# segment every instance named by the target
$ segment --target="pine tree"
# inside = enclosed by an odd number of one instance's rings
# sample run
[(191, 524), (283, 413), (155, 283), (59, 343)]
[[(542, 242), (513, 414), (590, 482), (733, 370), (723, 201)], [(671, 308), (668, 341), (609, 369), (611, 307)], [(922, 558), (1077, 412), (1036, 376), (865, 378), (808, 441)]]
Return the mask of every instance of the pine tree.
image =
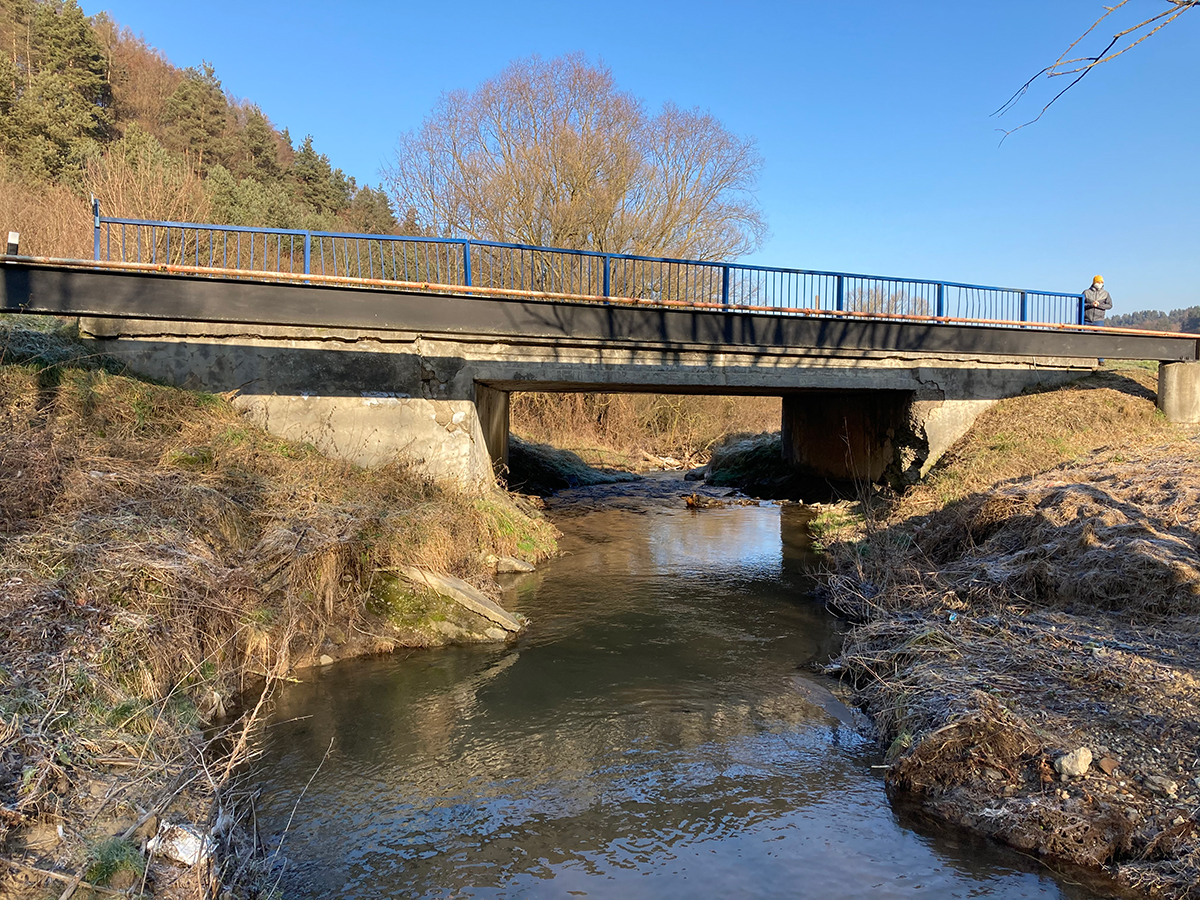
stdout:
[(59, 176), (69, 164), (77, 164), (102, 141), (112, 137), (111, 97), (103, 48), (75, 0), (60, 4), (10, 0), (0, 30), (13, 50), (0, 71), (5, 83), (0, 92), (0, 156), (15, 160), (27, 173), (42, 180)]
[(295, 154), (292, 170), (297, 186), (299, 199), (319, 214), (337, 214), (349, 206), (356, 189), (353, 179), (346, 176), (341, 169), (333, 169), (327, 156), (316, 152), (312, 144), (312, 136), (308, 135)]
[(229, 107), (213, 66), (205, 61), (199, 71), (193, 68), (185, 69), (185, 78), (168, 99), (164, 112), (168, 146), (187, 155), (197, 172), (204, 173), (208, 167), (224, 162), (228, 147), (225, 137), (229, 116)]
[(278, 158), (278, 136), (265, 116), (257, 106), (251, 106), (247, 111), (244, 124), (239, 131), (238, 140), (240, 147), (239, 173), (244, 177), (249, 177), (263, 183), (275, 182), (281, 176), (281, 169)]

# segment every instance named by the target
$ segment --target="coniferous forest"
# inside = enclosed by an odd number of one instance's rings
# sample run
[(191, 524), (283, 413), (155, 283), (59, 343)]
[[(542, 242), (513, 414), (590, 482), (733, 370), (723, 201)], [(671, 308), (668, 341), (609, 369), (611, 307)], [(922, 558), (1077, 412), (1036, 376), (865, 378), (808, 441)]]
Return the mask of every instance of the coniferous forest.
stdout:
[(90, 257), (89, 197), (99, 198), (104, 214), (129, 217), (375, 233), (398, 233), (398, 224), (383, 188), (362, 187), (315, 148), (311, 135), (298, 140), (271, 122), (256, 104), (227, 94), (212, 65), (178, 69), (162, 53), (103, 13), (88, 18), (74, 0), (0, 0), (0, 228), (20, 230), (23, 254)]

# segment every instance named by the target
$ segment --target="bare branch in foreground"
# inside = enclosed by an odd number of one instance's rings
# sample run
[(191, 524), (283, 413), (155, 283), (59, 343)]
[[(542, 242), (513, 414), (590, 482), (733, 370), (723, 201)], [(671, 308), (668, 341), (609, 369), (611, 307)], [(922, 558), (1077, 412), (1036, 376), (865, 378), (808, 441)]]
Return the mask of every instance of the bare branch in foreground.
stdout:
[(1035, 117), (1012, 129), (1001, 129), (1005, 138), (1015, 132), (1040, 120), (1053, 105), (1097, 66), (1115, 59), (1139, 45), (1175, 21), (1186, 12), (1200, 5), (1200, 0), (1163, 0), (1168, 4), (1168, 8), (1116, 33), (1100, 53), (1094, 56), (1069, 56), (1073, 51), (1108, 19), (1128, 4), (1131, 0), (1120, 0), (1115, 5), (1106, 7), (1104, 12), (1087, 30), (1071, 43), (1055, 63), (1042, 69), (1031, 78), (992, 115), (1001, 116), (1013, 109), (1039, 79), (1069, 76), (1075, 76), (1046, 103)]

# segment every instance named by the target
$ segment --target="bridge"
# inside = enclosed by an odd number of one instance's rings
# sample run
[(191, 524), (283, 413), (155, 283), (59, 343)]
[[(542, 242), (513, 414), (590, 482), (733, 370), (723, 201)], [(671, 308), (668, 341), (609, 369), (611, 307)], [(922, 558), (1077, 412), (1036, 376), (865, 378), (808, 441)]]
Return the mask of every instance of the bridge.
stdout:
[(508, 398), (511, 391), (640, 391), (781, 396), (785, 464), (818, 478), (910, 481), (920, 477), (989, 404), (1028, 389), (1063, 384), (1093, 370), (1099, 358), (1160, 360), (1159, 404), (1171, 421), (1200, 422), (1200, 336), (1085, 326), (1081, 295), (923, 280), (571, 250), (447, 238), (342, 234), (103, 217), (93, 206), (93, 260), (45, 259), (10, 253), (0, 258), (0, 310), (78, 317), (83, 335), (134, 371), (184, 387), (237, 394), (233, 402), (266, 429), (368, 466), (404, 454), (433, 476), (484, 486), (507, 458)]

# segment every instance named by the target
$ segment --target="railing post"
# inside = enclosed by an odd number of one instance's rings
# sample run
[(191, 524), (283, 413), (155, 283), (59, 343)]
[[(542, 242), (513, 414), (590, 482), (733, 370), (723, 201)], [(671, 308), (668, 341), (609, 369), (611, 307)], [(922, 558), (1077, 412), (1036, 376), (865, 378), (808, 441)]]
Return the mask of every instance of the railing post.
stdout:
[(94, 261), (100, 261), (101, 234), (100, 211), (100, 204), (99, 200), (92, 196), (91, 201), (93, 217), (94, 231)]
[(1078, 301), (1078, 305), (1077, 324), (1082, 325), (1086, 324), (1085, 305), (1085, 297), (1081, 294)]
[(465, 286), (472, 286), (470, 251), (471, 245), (469, 241), (463, 241), (463, 250), (464, 260), (463, 264), (464, 278), (464, 282)]
[(311, 232), (306, 230), (304, 240), (304, 274), (311, 274)]
[(945, 284), (938, 283), (936, 293), (936, 315), (940, 318), (944, 318), (946, 314), (945, 293)]
[(610, 269), (610, 257), (606, 254), (603, 258), (603, 296), (607, 298), (611, 296)]
[(729, 304), (730, 280), (730, 270), (728, 266), (722, 266), (722, 289), (721, 294), (722, 298), (722, 302), (725, 306)]
[(845, 311), (844, 276), (838, 275), (836, 278), (836, 311)]
[(1027, 291), (1022, 290), (1020, 293), (1020, 321), (1025, 322), (1029, 321), (1028, 314), (1028, 304)]

